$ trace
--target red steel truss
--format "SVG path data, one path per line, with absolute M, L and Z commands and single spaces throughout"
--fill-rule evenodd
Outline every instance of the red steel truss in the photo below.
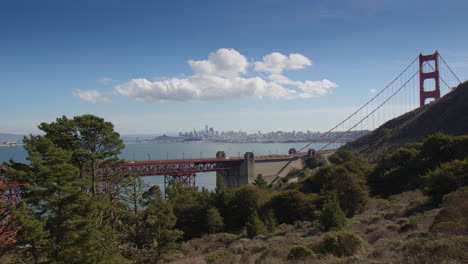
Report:
M 179 160 L 157 161 L 146 161 L 130 162 L 115 166 L 98 169 L 97 174 L 102 177 L 107 177 L 112 175 L 129 173 L 129 174 L 141 176 L 167 176 L 180 177 L 181 175 L 185 176 L 199 172 L 218 171 L 231 170 L 238 169 L 244 158 L 222 159 L 213 159 L 201 159 Z

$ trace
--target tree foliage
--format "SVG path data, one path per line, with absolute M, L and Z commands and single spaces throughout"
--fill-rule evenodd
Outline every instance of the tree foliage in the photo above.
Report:
M 426 172 L 426 162 L 422 159 L 418 150 L 414 149 L 401 148 L 396 151 L 388 155 L 386 155 L 379 161 L 377 166 L 369 175 L 367 179 L 368 184 L 370 187 L 373 195 L 380 195 L 385 197 L 405 191 L 414 189 L 420 186 L 421 182 L 420 176 Z
M 261 234 L 265 234 L 267 231 L 267 229 L 257 213 L 257 211 L 254 211 L 247 221 L 245 226 L 247 234 L 248 237 L 252 238 L 256 236 Z
M 347 221 L 345 214 L 340 207 L 339 203 L 337 199 L 328 199 L 324 204 L 320 211 L 316 211 L 316 216 L 318 221 L 317 226 L 320 230 L 327 231 L 332 228 L 341 229 L 346 225 Z
M 365 184 L 364 175 L 360 175 L 355 173 L 350 173 L 348 169 L 343 165 L 333 166 L 333 168 L 327 172 L 326 178 L 327 180 L 323 186 L 321 193 L 327 196 L 333 196 L 337 198 L 342 209 L 345 213 L 347 217 L 351 217 L 355 214 L 363 211 L 369 198 L 367 187 Z
M 29 238 L 21 241 L 23 243 L 32 243 L 40 246 L 40 251 L 31 248 L 35 261 L 43 260 L 61 263 L 108 263 L 112 261 L 119 264 L 123 260 L 120 256 L 111 234 L 104 229 L 97 227 L 97 217 L 96 203 L 86 191 L 86 186 L 84 182 L 79 176 L 79 170 L 71 164 L 72 152 L 55 147 L 51 140 L 43 136 L 33 136 L 25 139 L 25 147 L 28 152 L 28 158 L 31 162 L 31 169 L 28 173 L 28 192 L 23 194 L 23 202 L 28 209 L 16 215 L 21 231 L 29 234 Z M 37 255 L 43 253 L 42 257 Z
M 215 207 L 212 207 L 207 210 L 205 217 L 205 231 L 206 229 L 208 233 L 214 233 L 222 231 L 224 228 L 224 220 L 220 213 L 219 212 Z
M 430 197 L 433 203 L 438 204 L 441 202 L 444 195 L 454 191 L 461 187 L 468 186 L 468 158 L 464 161 L 457 160 L 445 163 L 435 170 L 430 172 L 423 176 L 424 184 L 423 190 L 426 195 Z
M 116 157 L 124 147 L 123 141 L 120 137 L 119 133 L 115 132 L 112 123 L 104 121 L 104 119 L 93 115 L 83 115 L 69 119 L 65 116 L 56 119 L 56 121 L 49 124 L 44 122 L 39 125 L 39 129 L 45 132 L 45 137 L 51 140 L 55 146 L 61 149 L 72 152 L 72 161 L 80 170 L 80 176 L 84 177 L 88 168 L 91 179 L 91 188 L 93 195 L 96 191 L 96 170 L 97 162 Z
M 264 178 L 262 174 L 258 174 L 254 180 L 252 184 L 260 188 L 264 189 L 268 189 L 268 183 Z
M 266 209 L 273 211 L 275 216 L 279 223 L 294 223 L 295 221 L 308 220 L 312 220 L 314 217 L 313 212 L 315 209 L 315 202 L 317 198 L 317 195 L 307 194 L 302 193 L 296 190 L 292 190 L 290 191 L 286 191 L 276 194 L 265 206 Z

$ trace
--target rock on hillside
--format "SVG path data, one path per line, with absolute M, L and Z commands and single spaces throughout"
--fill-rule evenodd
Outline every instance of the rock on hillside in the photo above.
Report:
M 375 130 L 345 145 L 341 149 L 349 150 L 359 152 L 366 156 L 371 162 L 376 160 L 381 154 L 393 151 L 407 143 L 419 142 L 424 138 L 435 133 L 440 132 L 454 136 L 468 134 L 468 80 L 449 93 L 439 99 L 387 122 Z

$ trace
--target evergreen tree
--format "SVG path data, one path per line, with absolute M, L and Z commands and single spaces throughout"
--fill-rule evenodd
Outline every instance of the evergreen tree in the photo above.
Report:
M 274 215 L 273 210 L 269 210 L 267 215 L 264 220 L 265 226 L 267 231 L 270 232 L 270 233 L 275 231 L 276 230 L 277 222 L 276 218 Z
M 119 254 L 111 234 L 96 227 L 96 204 L 86 191 L 84 181 L 78 177 L 79 173 L 77 168 L 71 164 L 72 153 L 55 146 L 52 141 L 42 136 L 32 136 L 24 139 L 32 169 L 28 173 L 29 191 L 23 195 L 23 203 L 30 208 L 31 217 L 18 216 L 20 228 L 34 237 L 36 241 L 41 241 L 41 248 L 47 256 L 47 261 L 61 263 L 120 263 L 122 259 Z M 47 243 L 43 242 L 48 232 Z M 28 243 L 24 239 L 22 243 Z M 45 230 L 41 231 L 43 226 Z
M 268 189 L 268 184 L 266 180 L 264 178 L 262 174 L 258 174 L 254 180 L 252 184 L 260 188 L 264 189 Z
M 149 184 L 145 183 L 140 177 L 135 177 L 132 175 L 126 175 L 122 182 L 122 186 L 120 196 L 121 200 L 125 203 L 129 210 L 129 213 L 126 218 L 125 221 L 126 230 L 129 235 L 131 241 L 135 244 L 137 248 L 142 248 L 140 240 L 140 235 L 139 233 L 142 220 L 142 206 L 144 203 L 144 195 L 147 191 Z
M 32 210 L 23 204 L 21 207 L 16 210 L 12 210 L 12 219 L 9 221 L 21 228 L 17 229 L 15 246 L 30 245 L 22 252 L 23 254 L 22 259 L 27 262 L 36 264 L 41 263 L 46 260 L 47 254 L 47 249 L 50 248 L 49 232 L 45 228 L 45 219 L 37 218 Z
M 248 237 L 252 238 L 256 236 L 261 234 L 265 234 L 267 230 L 264 224 L 261 220 L 256 210 L 253 213 L 247 221 L 245 226 L 247 234 Z
M 221 231 L 224 227 L 224 222 L 222 217 L 217 209 L 213 207 L 212 207 L 207 210 L 206 214 L 205 219 L 206 230 L 210 233 L 215 233 Z
M 45 137 L 49 139 L 58 147 L 72 152 L 72 161 L 77 165 L 80 170 L 80 176 L 83 177 L 85 168 L 88 167 L 90 171 L 91 181 L 91 192 L 95 194 L 97 181 L 96 176 L 97 162 L 106 160 L 116 157 L 124 147 L 123 141 L 120 139 L 120 135 L 114 131 L 113 123 L 105 122 L 102 118 L 92 115 L 75 116 L 73 119 L 69 119 L 65 116 L 56 119 L 56 121 L 49 124 L 41 123 L 38 128 L 45 132 Z
M 346 217 L 344 213 L 341 209 L 338 200 L 335 198 L 326 201 L 322 209 L 316 212 L 316 214 L 318 221 L 317 226 L 320 230 L 327 231 L 332 228 L 340 229 L 345 226 L 347 221 Z
M 177 220 L 172 209 L 170 202 L 161 199 L 153 201 L 143 212 L 143 217 L 141 233 L 143 247 L 148 249 L 155 250 L 156 254 L 156 260 L 166 251 L 175 247 L 178 239 L 182 237 L 182 232 L 173 228 L 175 225 Z

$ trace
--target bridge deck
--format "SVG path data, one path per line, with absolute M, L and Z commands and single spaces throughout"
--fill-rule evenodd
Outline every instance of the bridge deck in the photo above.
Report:
M 98 175 L 105 177 L 115 174 L 131 173 L 135 175 L 146 176 L 178 175 L 183 175 L 200 172 L 217 171 L 222 171 L 238 169 L 240 165 L 245 159 L 241 157 L 233 157 L 229 158 L 217 158 L 195 159 L 182 159 L 176 160 L 134 161 L 128 162 L 118 165 L 98 169 Z M 277 155 L 255 156 L 254 160 L 276 160 L 293 159 L 305 156 L 305 152 L 292 155 Z

